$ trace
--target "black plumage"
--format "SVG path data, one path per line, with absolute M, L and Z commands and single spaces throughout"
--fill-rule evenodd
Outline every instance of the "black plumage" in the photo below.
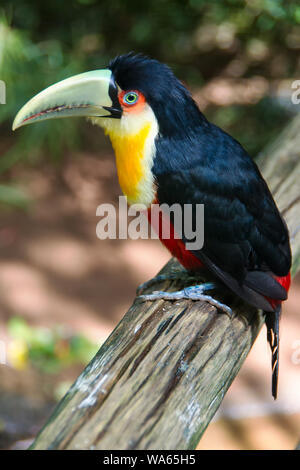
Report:
M 275 399 L 277 393 L 279 337 L 279 320 L 281 309 L 281 300 L 287 299 L 287 290 L 276 278 L 284 278 L 289 274 L 291 263 L 291 255 L 288 230 L 278 210 L 266 183 L 252 159 L 237 141 L 218 127 L 208 121 L 200 111 L 187 90 L 166 65 L 139 55 L 128 54 L 117 58 L 109 65 L 117 82 L 123 90 L 137 89 L 143 93 L 155 114 L 159 127 L 159 134 L 155 141 L 156 151 L 153 168 L 157 189 L 157 198 L 160 204 L 166 203 L 171 207 L 174 203 L 185 204 L 204 204 L 205 211 L 204 228 L 204 245 L 202 249 L 192 252 L 199 260 L 234 292 L 251 304 L 265 311 L 268 337 L 272 352 L 272 392 Z
M 274 280 L 274 276 L 286 276 L 290 270 L 291 260 L 288 231 L 270 192 L 255 163 L 239 143 L 220 128 L 209 122 L 200 111 L 189 92 L 175 76 L 169 67 L 157 61 L 143 56 L 130 53 L 116 58 L 109 65 L 118 84 L 123 90 L 138 89 L 143 93 L 154 112 L 159 126 L 159 135 L 156 140 L 156 154 L 154 159 L 153 172 L 156 178 L 158 202 L 170 205 L 177 203 L 181 205 L 203 203 L 205 208 L 204 243 L 202 250 L 194 253 L 229 287 L 248 301 L 260 308 L 273 310 L 263 296 L 285 300 L 286 290 Z

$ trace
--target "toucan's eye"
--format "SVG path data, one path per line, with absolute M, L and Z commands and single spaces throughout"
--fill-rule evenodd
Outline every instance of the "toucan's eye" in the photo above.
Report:
M 139 96 L 136 92 L 132 91 L 125 93 L 123 97 L 123 102 L 128 105 L 133 105 L 138 102 Z
M 139 112 L 143 110 L 146 102 L 146 100 L 143 94 L 143 93 L 138 90 L 131 90 L 129 91 L 120 91 L 119 96 L 118 94 L 119 101 L 125 114 L 131 113 L 135 113 Z

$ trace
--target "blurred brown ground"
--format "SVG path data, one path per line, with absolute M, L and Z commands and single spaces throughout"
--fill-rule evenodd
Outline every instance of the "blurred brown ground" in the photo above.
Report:
M 99 158 L 92 154 L 66 156 L 62 168 L 42 165 L 37 168 L 18 168 L 15 177 L 29 192 L 35 202 L 33 207 L 26 212 L 9 212 L 2 214 L 0 230 L 0 339 L 7 340 L 6 321 L 13 316 L 22 316 L 32 325 L 53 326 L 59 324 L 66 325 L 71 331 L 83 333 L 101 344 L 129 307 L 134 297 L 137 285 L 155 275 L 169 258 L 167 251 L 155 240 L 99 240 L 96 236 L 96 207 L 103 202 L 117 204 L 120 192 L 112 153 L 109 148 L 99 152 Z M 270 354 L 266 341 L 266 333 L 263 329 L 240 373 L 227 394 L 214 422 L 210 425 L 199 445 L 199 449 L 293 449 L 300 435 L 300 403 L 299 399 L 300 381 L 300 328 L 299 315 L 300 293 L 300 277 L 294 280 L 289 299 L 285 304 L 281 326 L 281 353 L 279 399 L 273 403 L 270 391 L 271 368 L 270 363 Z M 24 389 L 24 393 L 32 402 L 38 400 L 41 389 L 51 387 L 51 378 L 42 385 L 40 376 L 24 371 L 8 371 L 6 366 L 0 366 L 0 381 L 2 389 L 10 393 Z M 76 379 L 77 369 L 69 378 Z

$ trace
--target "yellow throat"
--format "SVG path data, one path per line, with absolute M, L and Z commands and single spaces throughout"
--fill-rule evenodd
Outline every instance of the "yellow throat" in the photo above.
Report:
M 145 157 L 145 144 L 151 128 L 150 122 L 135 135 L 117 135 L 113 133 L 109 135 L 115 152 L 118 175 L 120 186 L 129 203 L 135 203 L 140 202 L 143 197 L 141 183 L 146 178 Z
M 109 135 L 115 153 L 119 184 L 129 204 L 143 204 L 149 207 L 155 198 L 155 183 L 152 171 L 153 159 L 155 152 L 155 138 L 158 133 L 158 127 L 157 122 L 151 108 L 148 106 L 142 113 L 124 116 L 119 120 L 97 118 L 91 120 L 95 123 L 104 127 L 105 133 Z

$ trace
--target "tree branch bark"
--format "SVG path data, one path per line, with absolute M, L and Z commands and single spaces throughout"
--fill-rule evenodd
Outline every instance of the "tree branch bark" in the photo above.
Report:
M 183 300 L 172 302 L 168 301 L 142 302 L 137 299 L 94 358 L 75 382 L 35 440 L 32 449 L 194 449 L 243 363 L 264 322 L 262 314 L 224 291 L 215 297 L 230 305 L 234 312 L 234 318 L 217 312 L 215 308 L 206 303 Z M 267 147 L 258 160 L 261 169 L 289 226 L 293 256 L 293 275 L 298 270 L 300 263 L 300 222 L 299 218 L 300 200 L 300 115 L 298 115 L 271 146 Z M 166 281 L 151 288 L 175 289 L 183 287 L 182 282 Z M 161 272 L 181 269 L 177 261 L 171 260 Z

